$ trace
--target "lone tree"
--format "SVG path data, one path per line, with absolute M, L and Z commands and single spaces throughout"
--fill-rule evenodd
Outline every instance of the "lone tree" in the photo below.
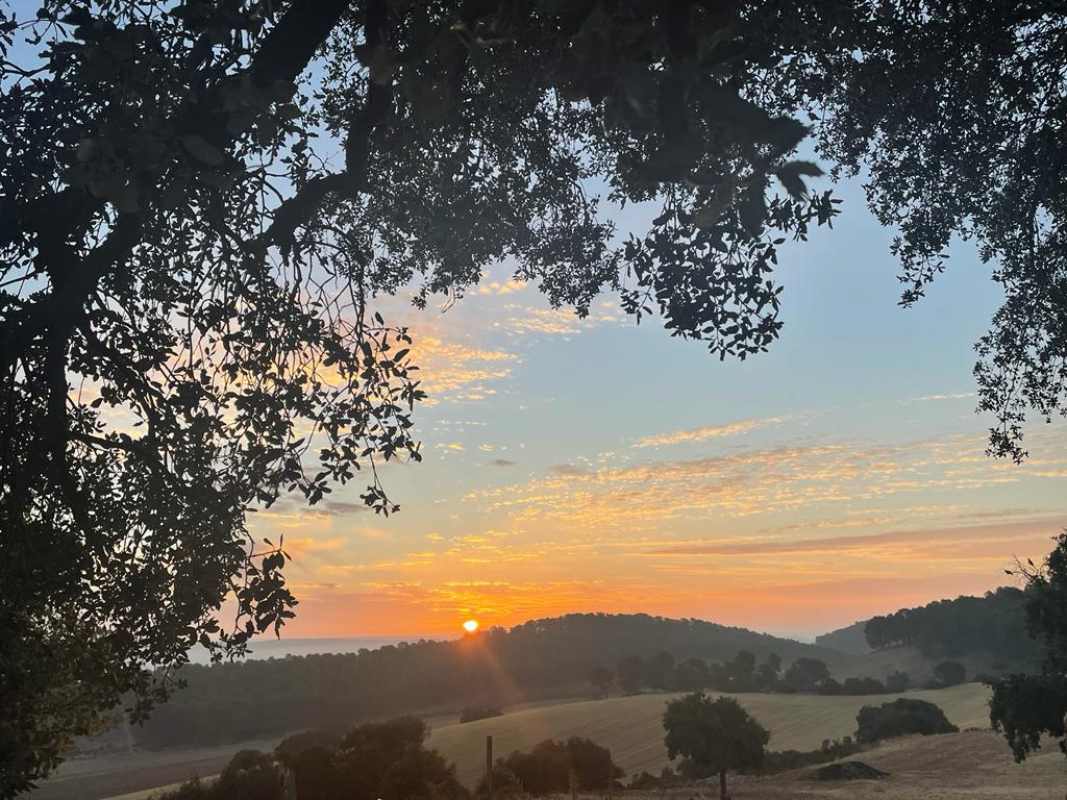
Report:
M 690 777 L 702 777 L 718 773 L 720 784 L 720 797 L 727 800 L 727 772 L 731 770 L 756 769 L 762 765 L 770 733 L 733 698 L 720 697 L 714 701 L 701 691 L 668 703 L 662 723 L 666 731 L 665 743 L 671 760 L 680 755 L 685 759 L 681 770 Z
M 424 395 L 412 366 L 410 333 L 375 311 L 374 298 L 412 287 L 417 305 L 458 298 L 505 257 L 554 304 L 585 314 L 598 291 L 613 290 L 636 321 L 657 312 L 672 335 L 704 340 L 713 356 L 743 358 L 766 349 L 781 332 L 781 291 L 773 275 L 780 243 L 833 220 L 835 200 L 803 183 L 821 169 L 794 156 L 807 133 L 836 176 L 864 173 L 871 208 L 883 223 L 897 226 L 905 305 L 916 301 L 944 266 L 941 254 L 953 235 L 975 238 L 1006 296 L 978 350 L 979 406 L 997 415 L 991 452 L 1020 458 L 1027 411 L 1047 418 L 1065 407 L 1067 264 L 1062 4 L 1049 0 L 964 4 L 947 0 L 800 0 L 560 2 L 345 0 L 0 0 L 0 653 L 2 657 L 0 798 L 25 789 L 53 767 L 70 736 L 89 732 L 125 697 L 135 719 L 166 697 L 189 648 L 198 641 L 220 658 L 242 654 L 250 636 L 284 625 L 297 601 L 285 587 L 283 544 L 251 541 L 246 514 L 291 496 L 316 504 L 336 486 L 366 476 L 363 500 L 381 514 L 397 510 L 374 468 L 383 460 L 420 458 L 411 412 Z M 603 203 L 649 202 L 659 209 L 647 228 L 619 242 Z M 228 594 L 236 601 L 233 625 L 218 612 Z

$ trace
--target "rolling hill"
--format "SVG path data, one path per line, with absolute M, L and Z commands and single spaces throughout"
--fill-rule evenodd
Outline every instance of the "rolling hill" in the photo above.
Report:
M 815 645 L 848 654 L 862 656 L 871 653 L 872 649 L 867 641 L 865 631 L 867 620 L 861 620 L 850 625 L 815 637 Z
M 663 743 L 662 716 L 666 702 L 678 694 L 644 694 L 635 696 L 566 703 L 530 708 L 475 722 L 439 726 L 431 732 L 430 745 L 456 764 L 461 779 L 472 787 L 484 770 L 485 736 L 493 735 L 495 753 L 502 756 L 514 750 L 526 750 L 545 738 L 587 737 L 611 749 L 615 760 L 630 774 L 644 770 L 657 772 L 669 763 Z M 947 689 L 861 697 L 766 694 L 735 695 L 742 704 L 772 732 L 770 749 L 816 749 L 824 739 L 854 734 L 857 711 L 864 705 L 878 704 L 903 696 L 928 700 L 939 705 L 959 728 L 987 728 L 989 689 L 981 684 L 967 684 Z

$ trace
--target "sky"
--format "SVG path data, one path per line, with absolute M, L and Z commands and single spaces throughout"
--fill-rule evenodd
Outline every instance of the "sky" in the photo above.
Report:
M 948 269 L 917 307 L 902 310 L 890 238 L 867 211 L 858 181 L 837 187 L 844 204 L 832 230 L 818 229 L 809 242 L 784 247 L 777 278 L 785 285 L 782 338 L 768 353 L 743 362 L 718 362 L 698 343 L 671 338 L 655 318 L 635 325 L 611 294 L 600 297 L 587 320 L 550 308 L 534 286 L 515 283 L 504 263 L 456 305 L 418 311 L 396 301 L 389 319 L 411 324 L 428 399 L 415 414 L 424 462 L 385 466 L 382 479 L 401 512 L 386 519 L 361 508 L 357 482 L 312 509 L 285 501 L 252 516 L 255 535 L 282 536 L 293 561 L 287 573 L 301 606 L 286 636 L 455 635 L 466 618 L 500 626 L 570 612 L 637 612 L 704 619 L 803 638 L 882 612 L 1013 582 L 1004 572 L 1018 558 L 1039 558 L 1067 522 L 1067 425 L 1033 423 L 1027 436 L 1031 458 L 1022 467 L 985 456 L 987 419 L 974 413 L 973 348 L 999 302 L 998 288 L 970 244 L 953 244 Z M 641 208 L 614 216 L 620 234 L 644 229 Z

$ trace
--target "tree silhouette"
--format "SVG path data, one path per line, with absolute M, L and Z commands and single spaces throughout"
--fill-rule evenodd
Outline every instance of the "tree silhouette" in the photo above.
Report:
M 616 669 L 617 680 L 621 691 L 625 694 L 634 694 L 640 691 L 645 673 L 644 660 L 638 656 L 629 656 L 620 660 Z
M 791 691 L 800 692 L 808 692 L 815 691 L 822 683 L 830 678 L 830 672 L 825 662 L 818 659 L 807 657 L 800 657 L 793 662 L 785 672 L 782 681 L 783 685 Z
M 662 722 L 666 731 L 665 743 L 671 760 L 680 755 L 686 759 L 685 770 L 695 777 L 718 774 L 720 782 L 720 796 L 727 800 L 727 774 L 728 770 L 753 769 L 760 767 L 770 735 L 734 698 L 720 697 L 713 701 L 701 691 L 669 703 Z
M 591 670 L 589 676 L 589 680 L 596 690 L 598 698 L 606 696 L 615 680 L 615 675 L 613 671 L 599 664 Z
M 898 225 L 906 304 L 916 301 L 943 266 L 941 254 L 953 234 L 976 238 L 1007 298 L 979 346 L 979 406 L 997 414 L 991 450 L 1020 459 L 1027 408 L 1049 417 L 1063 408 L 1065 343 L 1063 226 L 1062 9 L 1048 1 L 987 4 L 754 0 L 719 6 L 690 1 L 403 3 L 386 0 L 189 0 L 41 0 L 26 17 L 28 3 L 0 6 L 0 630 L 7 679 L 25 698 L 5 708 L 2 797 L 27 787 L 55 765 L 66 738 L 93 730 L 104 711 L 129 698 L 135 720 L 166 696 L 189 648 L 198 641 L 219 657 L 242 654 L 249 637 L 285 624 L 296 601 L 284 584 L 284 544 L 251 541 L 246 513 L 287 497 L 320 503 L 334 487 L 367 475 L 363 500 L 380 514 L 397 510 L 376 474 L 381 460 L 420 459 L 411 412 L 424 395 L 411 362 L 411 335 L 373 310 L 372 298 L 414 286 L 416 304 L 459 297 L 505 257 L 554 304 L 585 314 L 600 289 L 618 290 L 623 310 L 639 321 L 657 311 L 672 335 L 700 339 L 720 358 L 758 354 L 779 336 L 781 292 L 773 276 L 779 245 L 836 214 L 829 192 L 810 193 L 803 180 L 821 169 L 793 156 L 810 123 L 818 152 L 841 174 L 866 170 L 872 207 L 884 223 Z M 615 203 L 652 201 L 660 209 L 648 227 L 619 242 L 592 185 Z M 235 625 L 219 619 L 219 606 L 231 592 L 237 602 Z M 316 138 L 343 154 L 343 164 L 329 163 Z
M 1015 572 L 1026 581 L 1027 599 L 1025 610 L 1029 632 L 1043 645 L 1045 656 L 1040 673 L 1008 675 L 992 684 L 993 694 L 990 704 L 990 717 L 994 729 L 1003 733 L 1012 749 L 1015 759 L 1021 762 L 1033 751 L 1040 749 L 1042 736 L 1046 735 L 1058 738 L 1060 749 L 1067 755 L 1067 627 L 1067 531 L 1057 537 L 1054 547 L 1041 564 L 1021 563 Z

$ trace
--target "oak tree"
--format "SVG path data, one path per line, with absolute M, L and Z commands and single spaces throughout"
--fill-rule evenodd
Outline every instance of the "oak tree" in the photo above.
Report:
M 459 297 L 504 258 L 554 304 L 585 313 L 600 290 L 617 291 L 623 309 L 639 321 L 657 313 L 672 335 L 704 340 L 714 356 L 743 358 L 766 349 L 781 332 L 781 289 L 773 276 L 780 244 L 834 218 L 834 199 L 804 184 L 821 169 L 795 155 L 807 132 L 835 176 L 865 171 L 872 209 L 898 230 L 905 303 L 915 302 L 943 266 L 942 252 L 953 235 L 975 238 L 1005 290 L 1005 303 L 979 347 L 980 406 L 998 415 L 990 449 L 1019 459 L 1027 409 L 1045 418 L 1063 409 L 1067 372 L 1064 156 L 1063 12 L 1055 2 L 846 1 L 564 0 L 41 0 L 37 4 L 0 2 L 0 634 L 2 798 L 49 772 L 69 736 L 90 731 L 126 697 L 135 719 L 166 696 L 190 646 L 199 641 L 218 658 L 241 655 L 250 636 L 282 626 L 297 602 L 284 584 L 285 544 L 251 540 L 247 514 L 293 495 L 316 504 L 340 484 L 362 480 L 364 501 L 381 514 L 397 509 L 375 471 L 381 461 L 420 458 L 411 413 L 423 396 L 407 330 L 375 312 L 374 298 L 411 289 L 417 305 Z M 640 201 L 658 209 L 647 229 L 619 240 L 610 208 Z M 219 616 L 225 597 L 235 599 L 236 623 Z

